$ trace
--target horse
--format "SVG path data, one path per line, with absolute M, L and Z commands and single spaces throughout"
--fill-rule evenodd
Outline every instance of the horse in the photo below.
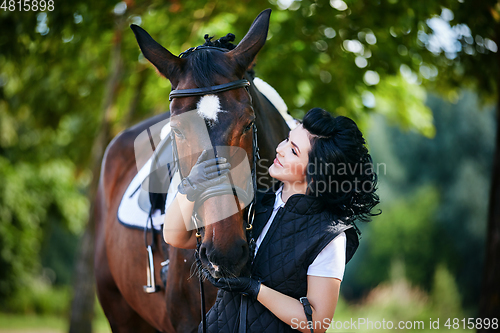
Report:
M 253 142 L 252 127 L 258 131 L 258 146 L 261 159 L 255 164 L 258 188 L 270 187 L 271 181 L 266 169 L 274 159 L 276 146 L 288 133 L 289 127 L 277 110 L 255 86 L 248 74 L 257 54 L 266 42 L 271 9 L 267 9 L 259 14 L 240 43 L 230 51 L 215 47 L 190 48 L 189 56 L 175 56 L 159 44 L 144 30 L 137 26 L 131 26 L 143 54 L 159 73 L 171 82 L 172 89 L 170 111 L 150 118 L 122 132 L 111 141 L 104 154 L 94 211 L 96 226 L 96 239 L 94 264 L 98 298 L 113 332 L 196 332 L 202 316 L 199 309 L 201 300 L 197 278 L 192 278 L 192 267 L 196 267 L 195 250 L 176 248 L 164 243 L 161 233 L 152 233 L 156 244 L 162 244 L 153 247 L 154 257 L 154 277 L 160 281 L 159 269 L 161 261 L 168 259 L 169 263 L 165 286 L 153 293 L 144 293 L 143 288 L 148 263 L 145 259 L 143 231 L 124 227 L 117 219 L 117 212 L 120 201 L 128 185 L 151 154 L 134 152 L 134 147 L 141 133 L 149 129 L 154 138 L 160 134 L 155 124 L 197 108 L 198 103 L 207 96 L 182 94 L 191 91 L 203 91 L 218 100 L 222 111 L 217 114 L 217 121 L 206 119 L 209 136 L 213 146 L 234 146 L 245 151 L 251 164 L 256 161 L 252 152 Z M 199 237 L 199 258 L 206 273 L 217 276 L 219 270 L 236 277 L 243 272 L 249 256 L 248 240 L 245 232 L 244 215 L 248 213 L 248 207 L 243 207 L 234 214 L 217 222 L 205 225 Z M 182 143 L 181 131 L 189 131 L 187 124 L 172 124 L 172 130 L 177 148 L 193 156 L 178 163 L 181 173 L 186 176 L 196 161 L 198 147 L 191 147 Z M 197 212 L 201 220 L 208 221 L 217 210 L 220 200 L 236 200 L 236 194 L 225 193 L 217 197 L 210 197 L 197 207 Z M 215 301 L 217 289 L 207 282 L 203 282 L 205 293 L 205 308 L 209 308 Z M 230 86 L 236 82 L 243 82 L 246 77 L 251 85 Z M 234 157 L 219 151 L 230 163 Z M 231 89 L 211 89 L 227 85 Z

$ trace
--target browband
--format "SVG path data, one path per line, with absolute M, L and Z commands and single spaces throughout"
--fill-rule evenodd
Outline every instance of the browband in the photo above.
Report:
M 234 89 L 247 87 L 250 86 L 250 82 L 245 79 L 241 79 L 243 80 L 239 80 L 219 85 L 201 88 L 185 89 L 180 89 L 172 90 L 169 95 L 169 101 L 172 101 L 173 98 L 187 97 L 196 96 L 201 96 L 209 94 L 214 94 Z

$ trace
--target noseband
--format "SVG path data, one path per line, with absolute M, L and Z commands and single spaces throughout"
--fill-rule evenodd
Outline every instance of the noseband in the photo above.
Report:
M 206 316 L 204 290 L 202 275 L 202 266 L 199 254 L 199 250 L 202 243 L 201 236 L 204 227 L 200 227 L 201 221 L 197 212 L 199 208 L 207 199 L 217 196 L 226 195 L 235 195 L 238 212 L 242 213 L 239 199 L 249 203 L 251 194 L 234 184 L 229 173 L 229 179 L 232 184 L 221 184 L 210 187 L 200 194 L 199 198 L 195 202 L 192 216 L 192 220 L 197 230 L 196 236 L 197 240 L 197 247 L 195 253 L 196 260 L 200 271 L 199 280 L 200 285 L 201 307 L 203 333 L 207 331 L 206 322 Z M 254 122 L 252 126 L 253 135 L 252 139 L 253 163 L 251 173 L 251 179 L 253 190 L 253 197 L 248 209 L 247 215 L 243 217 L 246 222 L 247 241 L 249 246 L 249 253 L 250 259 L 254 257 L 255 243 L 252 233 L 255 210 L 257 188 L 256 171 L 256 161 L 260 158 L 257 140 L 257 128 Z M 245 88 L 248 93 L 249 80 L 243 79 L 219 85 L 201 88 L 172 90 L 168 97 L 170 101 L 174 98 L 190 97 L 195 96 L 203 96 L 209 94 L 213 94 L 240 88 Z M 175 160 L 179 161 L 174 132 L 172 132 L 173 151 Z M 179 164 L 178 168 L 181 179 L 183 178 Z

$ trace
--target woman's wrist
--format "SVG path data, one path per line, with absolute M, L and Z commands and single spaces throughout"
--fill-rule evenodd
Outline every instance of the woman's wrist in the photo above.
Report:
M 183 248 L 194 248 L 195 241 L 193 242 L 194 235 L 193 230 L 190 230 L 188 226 L 191 220 L 192 210 L 193 212 L 194 203 L 188 200 L 185 194 L 177 193 L 175 199 L 170 205 L 165 215 L 165 222 L 163 228 L 163 237 L 166 242 L 174 247 Z
M 267 292 L 268 292 L 270 288 L 266 286 L 262 283 L 261 282 L 259 290 L 256 297 L 257 301 L 261 302 L 262 304 L 262 299 Z

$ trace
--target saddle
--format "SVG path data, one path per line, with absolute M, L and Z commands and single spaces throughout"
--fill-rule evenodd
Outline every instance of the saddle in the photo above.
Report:
M 167 194 L 169 190 L 171 182 L 177 167 L 177 165 L 174 160 L 173 153 L 172 141 L 170 133 L 169 123 L 163 128 L 168 127 L 168 133 L 162 130 L 162 137 L 165 133 L 166 137 L 161 140 L 159 145 L 156 148 L 151 159 L 151 165 L 149 175 L 142 183 L 142 190 L 139 196 L 138 201 L 139 207 L 146 213 L 160 209 L 161 215 L 165 215 L 165 206 L 167 198 Z
M 142 230 L 151 228 L 151 224 L 154 229 L 161 230 L 162 225 L 165 217 L 165 212 L 168 206 L 175 197 L 177 189 L 177 185 L 180 180 L 178 176 L 177 167 L 173 157 L 173 152 L 170 135 L 170 127 L 168 122 L 163 128 L 161 132 L 160 139 L 151 140 L 152 155 L 132 180 L 123 196 L 118 209 L 117 216 L 120 223 L 127 227 L 134 228 Z M 154 142 L 158 143 L 155 148 Z

